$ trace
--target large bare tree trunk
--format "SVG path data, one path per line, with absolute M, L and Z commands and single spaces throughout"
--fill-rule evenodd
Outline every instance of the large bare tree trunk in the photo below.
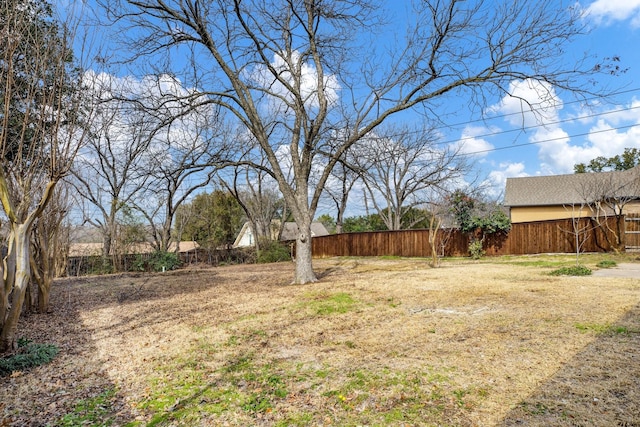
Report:
M 9 243 L 10 251 L 15 251 L 15 280 L 11 294 L 11 307 L 8 312 L 0 336 L 0 352 L 12 351 L 17 349 L 17 337 L 16 335 L 18 322 L 22 309 L 31 274 L 30 258 L 29 251 L 31 222 L 24 224 L 13 224 L 11 234 L 13 240 Z
M 310 221 L 306 221 L 303 223 L 299 223 L 299 232 L 296 241 L 296 258 L 295 283 L 300 284 L 316 282 L 317 278 L 313 270 L 312 261 L 312 242 Z

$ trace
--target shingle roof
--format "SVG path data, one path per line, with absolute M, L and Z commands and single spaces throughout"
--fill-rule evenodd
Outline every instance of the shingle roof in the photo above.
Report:
M 638 196 L 638 185 L 628 185 L 633 182 L 637 184 L 640 179 L 640 165 L 632 169 L 625 171 L 604 172 L 598 173 L 587 173 L 532 177 L 508 178 L 506 184 L 504 204 L 509 207 L 522 206 L 540 206 L 577 204 L 585 202 L 585 195 L 590 187 L 592 189 L 598 186 L 611 188 L 636 193 L 625 196 Z
M 298 225 L 294 222 L 285 222 L 281 237 L 281 241 L 295 240 L 299 232 Z M 312 237 L 324 236 L 329 234 L 323 224 L 319 222 L 312 222 L 311 229 Z

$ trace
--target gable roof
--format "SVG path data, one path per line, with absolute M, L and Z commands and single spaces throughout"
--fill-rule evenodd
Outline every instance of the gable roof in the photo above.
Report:
M 613 189 L 617 192 L 624 191 L 630 192 L 624 196 L 640 197 L 637 184 L 640 179 L 640 165 L 625 171 L 618 171 L 594 173 L 586 173 L 531 177 L 507 178 L 504 201 L 504 205 L 508 207 L 566 205 L 579 204 L 585 202 L 586 189 L 599 187 Z M 616 194 L 619 198 L 622 194 Z
M 282 241 L 296 240 L 298 233 L 299 233 L 297 224 L 294 222 L 285 222 L 283 230 L 281 236 Z M 312 237 L 324 236 L 329 234 L 325 227 L 322 223 L 318 222 L 311 222 L 311 233 Z
M 249 246 L 253 245 L 255 242 L 249 221 L 244 223 L 233 245 L 234 247 Z M 285 241 L 296 240 L 298 233 L 299 233 L 297 225 L 295 222 L 285 222 L 283 228 L 282 233 L 280 237 L 280 241 Z M 319 222 L 312 222 L 311 227 L 311 233 L 312 237 L 329 235 L 329 233 L 323 224 Z M 275 220 L 272 223 L 272 238 L 276 238 L 277 236 L 279 221 Z

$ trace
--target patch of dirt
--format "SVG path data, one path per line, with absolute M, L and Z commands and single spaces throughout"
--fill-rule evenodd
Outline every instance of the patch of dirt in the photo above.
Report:
M 19 327 L 26 339 L 57 344 L 62 351 L 53 363 L 0 380 L 0 426 L 52 426 L 84 399 L 94 397 L 107 390 L 116 390 L 107 412 L 114 425 L 149 421 L 154 412 L 139 406 L 158 386 L 151 380 L 201 345 L 217 349 L 202 360 L 211 375 L 234 362 L 236 355 L 251 354 L 257 363 L 285 363 L 331 373 L 324 379 L 294 383 L 284 405 L 271 413 L 229 413 L 207 425 L 274 425 L 285 413 L 303 409 L 312 415 L 311 425 L 338 425 L 341 415 L 355 417 L 381 405 L 384 397 L 369 389 L 370 397 L 360 403 L 360 410 L 328 406 L 327 393 L 341 388 L 356 372 L 435 372 L 442 380 L 438 424 L 469 426 L 516 425 L 640 425 L 640 362 L 640 283 L 633 278 L 583 277 L 549 277 L 542 268 L 468 261 L 445 263 L 442 268 L 430 268 L 425 260 L 331 259 L 314 262 L 320 281 L 309 285 L 290 285 L 294 266 L 289 263 L 203 268 L 150 275 L 121 275 L 57 280 L 52 292 L 52 313 L 26 316 Z M 348 295 L 354 302 L 344 310 L 321 315 L 322 304 L 332 295 Z M 385 401 L 401 405 L 402 396 Z

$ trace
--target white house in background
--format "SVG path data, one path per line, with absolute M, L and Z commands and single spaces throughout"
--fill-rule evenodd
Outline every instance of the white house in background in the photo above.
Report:
M 255 238 L 249 222 L 245 222 L 236 239 L 232 247 L 249 247 L 255 245 Z M 295 240 L 298 233 L 298 228 L 295 222 L 285 222 L 280 239 L 280 241 L 286 241 Z M 313 222 L 311 225 L 311 236 L 313 237 L 329 235 L 329 233 L 323 224 L 319 222 Z M 272 238 L 276 240 L 278 231 L 278 223 L 272 224 Z

